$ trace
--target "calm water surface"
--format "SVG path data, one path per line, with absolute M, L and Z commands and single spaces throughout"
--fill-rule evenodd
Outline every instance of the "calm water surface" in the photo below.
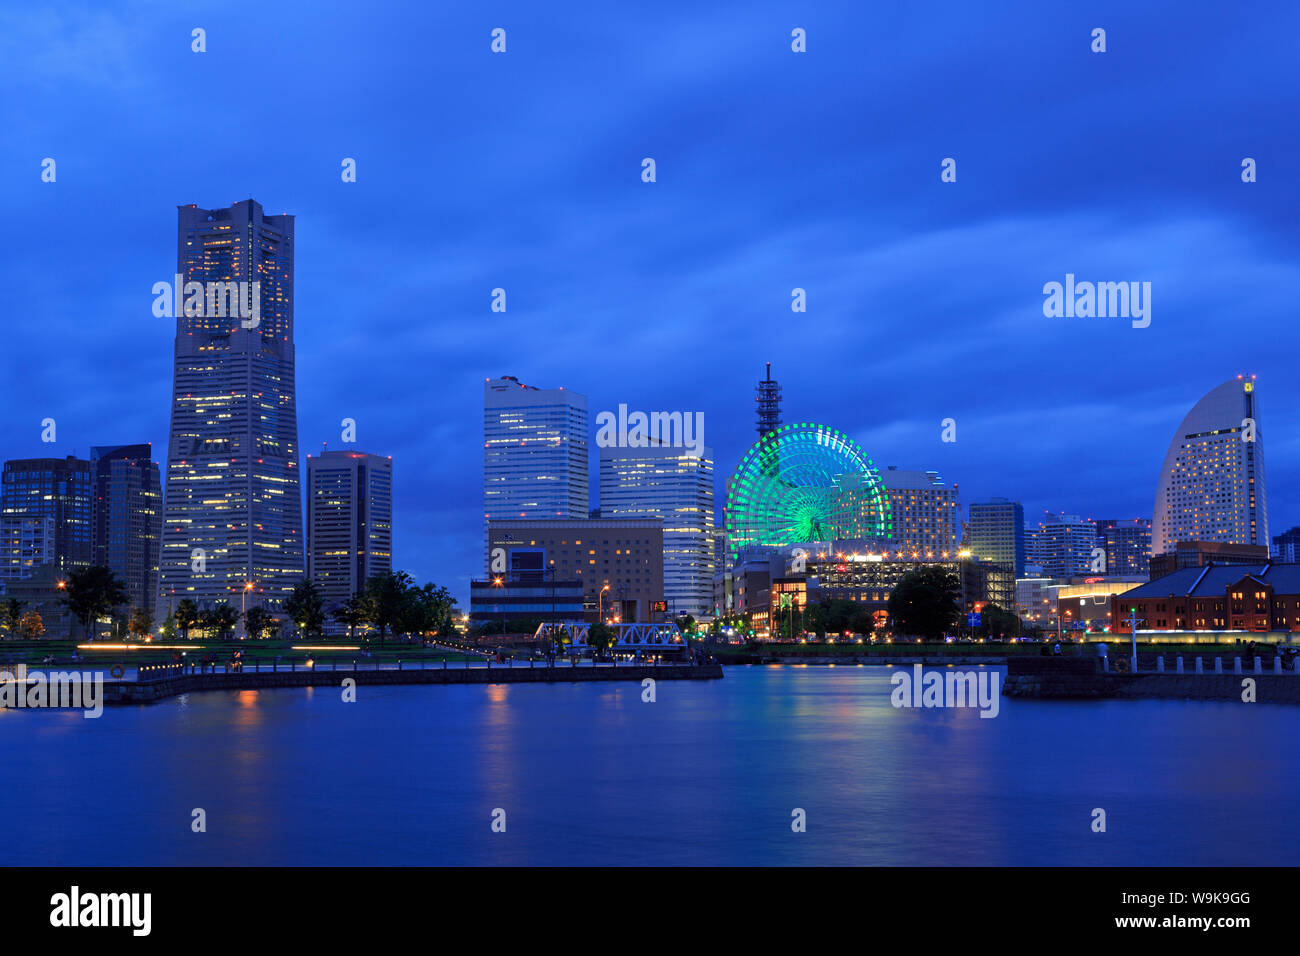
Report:
M 659 682 L 657 703 L 642 703 L 639 684 L 360 687 L 356 704 L 324 688 L 194 694 L 152 706 L 108 709 L 98 721 L 58 712 L 0 711 L 0 815 L 10 836 L 0 844 L 0 865 L 243 864 L 726 864 L 1091 865 L 1294 864 L 1300 860 L 1300 750 L 1294 739 L 1300 710 L 1276 705 L 1164 701 L 1032 702 L 1002 699 L 999 717 L 981 720 L 976 710 L 897 710 L 889 703 L 889 670 L 875 666 L 729 668 L 721 682 Z M 1091 810 L 1100 806 L 1108 814 L 1108 833 L 1090 831 Z M 191 810 L 207 811 L 207 833 L 191 833 Z M 507 832 L 490 832 L 493 808 L 506 809 Z M 791 832 L 791 810 L 807 811 L 807 833 Z

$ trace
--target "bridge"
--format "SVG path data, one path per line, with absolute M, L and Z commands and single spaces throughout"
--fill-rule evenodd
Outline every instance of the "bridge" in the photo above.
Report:
M 623 623 L 607 626 L 615 635 L 615 640 L 610 649 L 615 652 L 659 656 L 688 656 L 690 647 L 675 622 L 654 623 Z M 534 641 L 544 643 L 559 643 L 566 648 L 566 653 L 579 654 L 589 651 L 589 634 L 591 625 L 587 622 L 564 622 L 542 623 L 534 634 Z

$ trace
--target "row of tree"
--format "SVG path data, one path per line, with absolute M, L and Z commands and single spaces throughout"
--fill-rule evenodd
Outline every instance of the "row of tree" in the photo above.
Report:
M 361 627 L 375 630 L 381 645 L 388 636 L 448 636 L 453 630 L 457 602 L 445 588 L 430 583 L 418 587 L 410 575 L 400 571 L 374 576 L 367 581 L 362 591 L 329 608 L 319 587 L 308 579 L 300 581 L 283 603 L 284 616 L 307 637 L 320 637 L 328 617 L 346 626 L 353 640 Z M 63 601 L 85 630 L 86 638 L 93 638 L 94 622 L 115 613 L 129 601 L 126 588 L 108 567 L 93 566 L 72 571 L 60 586 Z M 232 636 L 240 622 L 241 612 L 225 601 L 203 609 L 189 598 L 181 600 L 161 626 L 162 637 L 171 638 L 177 633 L 186 640 L 195 629 L 222 639 Z M 0 603 L 0 623 L 8 636 L 34 640 L 45 632 L 38 612 L 23 612 L 24 602 L 11 599 Z M 241 613 L 246 635 L 254 639 L 275 638 L 280 632 L 284 621 L 263 606 L 253 606 Z M 134 608 L 125 616 L 127 632 L 140 639 L 150 634 L 155 623 L 145 609 Z

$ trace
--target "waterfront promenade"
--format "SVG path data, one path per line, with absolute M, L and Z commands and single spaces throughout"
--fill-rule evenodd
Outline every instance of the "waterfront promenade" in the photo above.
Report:
M 601 664 L 577 661 L 558 661 L 552 665 L 541 661 L 496 663 L 471 661 L 443 662 L 424 661 L 368 664 L 364 661 L 313 663 L 310 667 L 299 663 L 257 664 L 235 670 L 195 665 L 162 664 L 140 665 L 132 679 L 109 680 L 104 684 L 105 704 L 150 703 L 186 693 L 225 690 L 250 690 L 301 687 L 340 687 L 345 679 L 354 680 L 357 686 L 439 684 L 554 683 L 563 682 L 671 680 L 717 680 L 724 675 L 719 664 L 660 663 L 656 664 L 621 663 Z
M 1008 697 L 1069 700 L 1090 699 L 1132 699 L 1139 698 L 1244 701 L 1248 693 L 1255 702 L 1300 704 L 1300 671 L 1283 670 L 1276 658 L 1267 663 L 1259 657 L 1249 664 L 1239 656 L 1198 659 L 1191 665 L 1180 656 L 1157 655 L 1153 657 L 1139 656 L 1137 673 L 1116 672 L 1113 660 L 1109 670 L 1099 658 L 1013 658 L 1008 661 L 1003 693 Z

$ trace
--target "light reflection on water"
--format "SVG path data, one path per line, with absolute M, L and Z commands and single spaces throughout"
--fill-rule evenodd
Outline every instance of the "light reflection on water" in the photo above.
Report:
M 357 688 L 355 704 L 328 688 L 193 694 L 149 707 L 113 708 L 92 722 L 73 712 L 0 713 L 0 742 L 8 785 L 0 788 L 0 815 L 11 831 L 40 837 L 4 843 L 0 864 L 880 864 L 1294 864 L 1300 841 L 1287 819 L 1300 781 L 1300 752 L 1289 742 L 1298 714 L 1284 706 L 1169 701 L 1035 702 L 1003 699 L 995 720 L 969 710 L 896 710 L 889 704 L 889 669 L 861 667 L 730 668 L 722 682 L 658 682 L 656 703 L 643 703 L 640 683 Z M 1091 833 L 1091 810 L 1107 810 L 1108 833 Z M 493 834 L 489 824 L 495 807 L 507 812 L 507 833 Z M 190 832 L 191 810 L 207 811 L 208 833 Z M 807 810 L 808 832 L 791 833 L 791 810 Z

